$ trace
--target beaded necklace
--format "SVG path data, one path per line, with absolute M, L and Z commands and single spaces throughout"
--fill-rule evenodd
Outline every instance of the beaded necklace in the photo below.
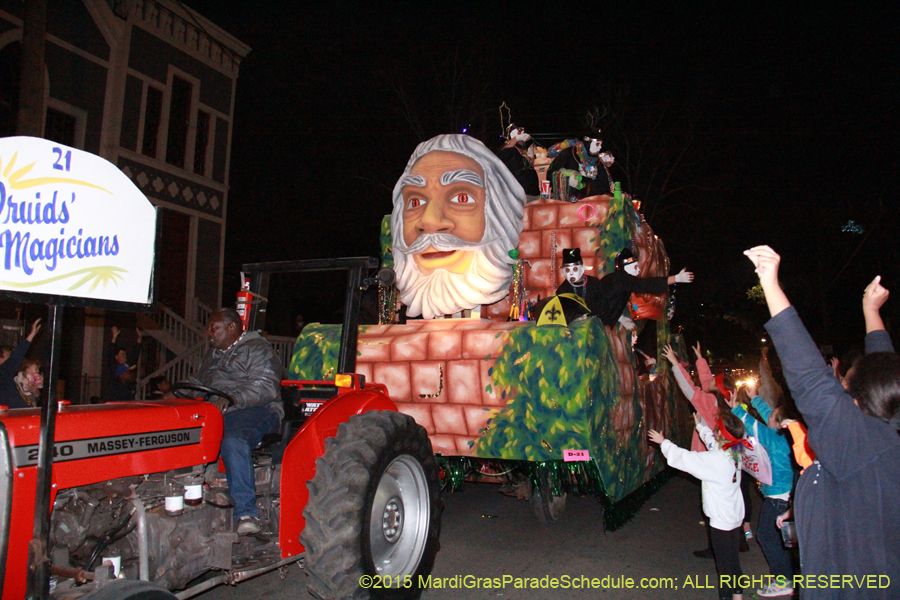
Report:
M 585 298 L 586 282 L 586 278 L 584 278 L 581 283 L 570 283 L 572 286 L 576 294 L 577 295 L 582 298 Z
M 588 153 L 585 152 L 585 148 L 583 143 L 580 142 L 575 145 L 575 152 L 579 162 L 579 170 L 582 175 L 592 179 L 596 178 L 598 171 L 599 156 L 592 156 Z

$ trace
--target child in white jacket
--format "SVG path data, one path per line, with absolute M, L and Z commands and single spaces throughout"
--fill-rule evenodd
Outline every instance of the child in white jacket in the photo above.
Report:
M 744 515 L 744 504 L 740 488 L 741 468 L 741 442 L 745 432 L 743 423 L 734 414 L 726 413 L 720 417 L 714 433 L 696 413 L 694 417 L 699 437 L 710 450 L 705 452 L 694 452 L 678 447 L 659 432 L 652 430 L 648 432 L 649 439 L 659 445 L 670 466 L 686 472 L 701 480 L 703 511 L 710 521 L 712 546 L 719 580 L 719 600 L 742 600 L 742 589 L 738 584 L 738 579 L 742 574 L 739 558 L 739 545 L 742 538 L 742 523 Z

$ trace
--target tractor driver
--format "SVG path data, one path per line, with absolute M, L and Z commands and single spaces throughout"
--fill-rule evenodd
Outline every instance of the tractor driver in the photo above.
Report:
M 270 343 L 257 332 L 244 332 L 240 317 L 234 309 L 223 308 L 213 312 L 209 318 L 206 332 L 210 348 L 202 361 L 198 372 L 182 383 L 203 385 L 229 394 L 234 397 L 236 403 L 230 407 L 224 398 L 212 396 L 209 401 L 222 411 L 224 418 L 224 431 L 220 453 L 226 468 L 228 487 L 234 503 L 234 517 L 238 522 L 237 531 L 238 535 L 253 535 L 261 530 L 256 503 L 255 481 L 251 453 L 265 434 L 278 432 L 283 415 L 280 384 L 282 371 L 281 363 Z

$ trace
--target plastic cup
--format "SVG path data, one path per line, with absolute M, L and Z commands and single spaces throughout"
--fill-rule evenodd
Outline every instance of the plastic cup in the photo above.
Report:
M 783 521 L 781 530 L 783 545 L 787 548 L 792 548 L 796 546 L 798 540 L 796 527 L 794 521 Z

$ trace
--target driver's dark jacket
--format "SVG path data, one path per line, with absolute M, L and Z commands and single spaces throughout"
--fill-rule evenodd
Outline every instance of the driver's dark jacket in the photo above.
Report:
M 199 384 L 231 394 L 235 399 L 237 409 L 271 405 L 283 419 L 284 412 L 281 400 L 281 383 L 282 369 L 281 362 L 270 343 L 256 332 L 247 332 L 234 345 L 223 351 L 211 348 L 204 357 L 197 373 L 185 380 L 185 383 Z

